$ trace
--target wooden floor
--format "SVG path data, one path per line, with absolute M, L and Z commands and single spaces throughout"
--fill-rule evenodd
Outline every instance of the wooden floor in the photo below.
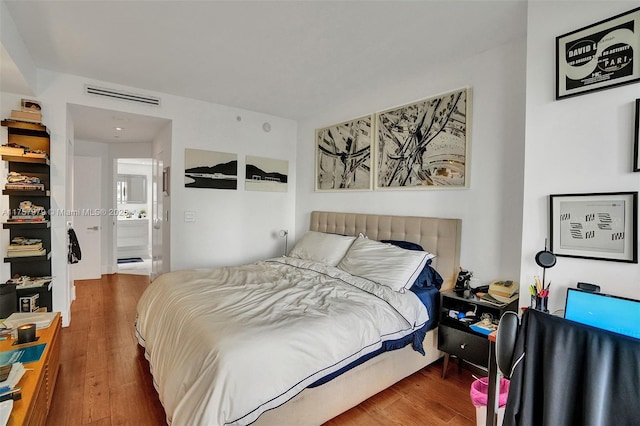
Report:
M 153 385 L 147 362 L 135 339 L 133 326 L 137 301 L 148 284 L 148 276 L 116 274 L 103 276 L 101 280 L 76 281 L 76 299 L 71 306 L 71 322 L 69 327 L 63 328 L 61 338 L 61 367 L 47 423 L 51 426 L 92 425 L 166 425 L 164 412 Z M 442 364 L 438 362 L 418 372 L 327 423 L 327 426 L 367 425 L 475 425 L 475 409 L 470 401 L 469 390 L 473 379 L 470 372 L 450 364 L 446 381 L 440 378 Z

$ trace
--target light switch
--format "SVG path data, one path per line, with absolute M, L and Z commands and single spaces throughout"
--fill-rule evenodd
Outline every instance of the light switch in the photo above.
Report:
M 196 215 L 194 211 L 185 211 L 184 214 L 184 221 L 187 222 L 195 222 L 196 220 Z

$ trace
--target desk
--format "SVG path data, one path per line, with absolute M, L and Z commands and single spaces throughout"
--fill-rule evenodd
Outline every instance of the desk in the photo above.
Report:
M 5 351 L 27 346 L 45 343 L 46 347 L 40 359 L 36 362 L 25 364 L 25 368 L 31 370 L 26 372 L 17 385 L 22 391 L 22 398 L 14 403 L 12 411 L 7 424 L 8 426 L 29 425 L 45 425 L 60 364 L 60 347 L 59 340 L 61 332 L 61 321 L 60 316 L 58 312 L 49 328 L 35 330 L 39 340 L 35 342 L 12 347 L 13 339 L 0 341 L 0 351 Z

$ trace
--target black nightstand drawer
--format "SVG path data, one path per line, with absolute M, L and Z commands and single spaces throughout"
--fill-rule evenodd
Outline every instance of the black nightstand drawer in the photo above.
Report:
M 487 338 L 476 335 L 466 331 L 459 330 L 440 323 L 438 330 L 438 349 L 452 355 L 457 356 L 474 364 L 486 367 L 488 366 L 489 346 L 489 342 Z

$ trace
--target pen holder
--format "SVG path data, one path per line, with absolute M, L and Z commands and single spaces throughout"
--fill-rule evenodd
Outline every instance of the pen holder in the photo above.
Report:
M 531 298 L 531 306 L 533 309 L 545 312 L 549 312 L 547 306 L 548 301 L 548 297 L 543 297 L 536 295 L 532 295 Z

